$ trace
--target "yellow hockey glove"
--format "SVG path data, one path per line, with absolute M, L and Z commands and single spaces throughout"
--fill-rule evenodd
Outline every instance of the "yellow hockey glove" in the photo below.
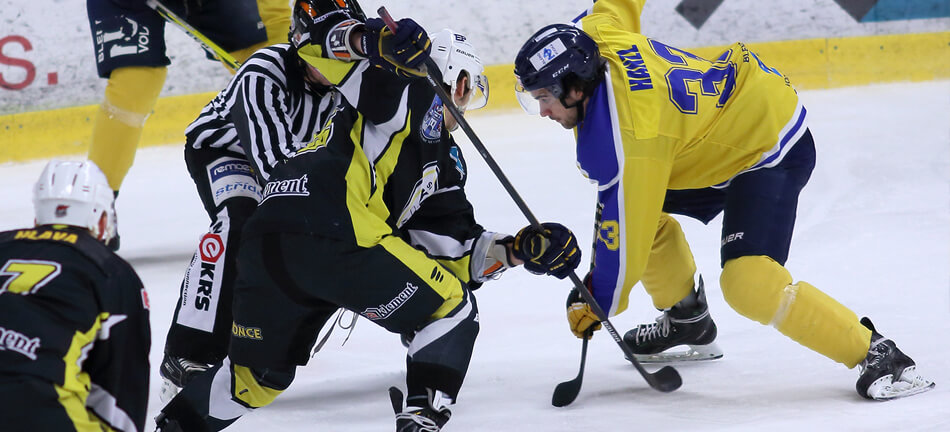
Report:
M 586 303 L 575 287 L 570 293 L 567 299 L 567 317 L 570 328 L 573 334 L 579 338 L 583 338 L 586 331 L 590 328 L 594 331 L 600 330 L 601 326 L 600 321 L 596 314 L 591 310 L 590 305 Z

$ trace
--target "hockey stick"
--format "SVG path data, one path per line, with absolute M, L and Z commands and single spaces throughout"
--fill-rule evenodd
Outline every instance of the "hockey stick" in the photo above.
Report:
M 158 0 L 146 0 L 146 4 L 157 12 L 167 21 L 176 25 L 184 31 L 195 40 L 202 45 L 202 47 L 220 61 L 233 70 L 237 70 L 241 65 L 226 51 L 190 25 L 176 14 L 170 9 Z
M 586 360 L 588 343 L 593 333 L 592 327 L 585 331 L 582 344 L 580 366 L 577 376 L 573 379 L 565 382 L 559 383 L 556 387 L 552 396 L 552 405 L 556 407 L 563 407 L 573 402 L 578 395 L 582 384 L 583 376 Z
M 425 61 L 425 77 L 450 112 L 513 200 L 528 220 L 532 226 L 541 229 L 540 223 L 527 206 L 465 119 L 441 84 L 442 80 L 441 73 L 433 60 L 428 56 Z M 682 380 L 677 371 L 670 366 L 666 366 L 653 373 L 647 372 L 636 359 L 634 354 L 624 342 L 619 334 L 593 296 L 574 271 L 570 273 L 570 278 L 574 285 L 608 332 L 622 350 L 626 357 L 635 367 L 651 387 L 662 392 L 672 392 L 681 386 Z M 393 33 L 397 30 L 397 25 L 388 12 L 383 6 L 376 11 Z

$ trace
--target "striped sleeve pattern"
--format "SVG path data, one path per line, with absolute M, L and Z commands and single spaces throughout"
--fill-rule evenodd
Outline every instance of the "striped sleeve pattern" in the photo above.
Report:
M 340 96 L 335 92 L 318 93 L 303 82 L 303 74 L 295 61 L 296 54 L 288 44 L 278 44 L 259 50 L 242 66 L 227 86 L 204 108 L 199 116 L 186 130 L 187 145 L 197 149 L 208 148 L 222 148 L 245 155 L 263 180 L 267 180 L 272 169 L 279 161 L 289 158 L 300 148 L 306 145 L 314 134 L 321 129 L 323 121 L 334 107 L 340 102 Z

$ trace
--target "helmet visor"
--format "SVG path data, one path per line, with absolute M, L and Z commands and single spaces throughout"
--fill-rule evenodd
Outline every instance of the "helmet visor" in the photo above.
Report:
M 487 77 L 483 74 L 480 74 L 475 77 L 471 96 L 467 105 L 466 104 L 466 109 L 471 110 L 481 109 L 487 105 L 489 94 L 489 85 Z
M 520 105 L 525 112 L 532 115 L 536 115 L 540 114 L 540 104 L 532 95 L 529 91 L 524 88 L 519 78 L 516 82 L 515 87 L 516 96 Z

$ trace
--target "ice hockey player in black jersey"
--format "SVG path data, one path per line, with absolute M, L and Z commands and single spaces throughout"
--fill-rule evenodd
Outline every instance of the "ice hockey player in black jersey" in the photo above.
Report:
M 143 431 L 145 423 L 149 380 L 148 356 L 151 342 L 147 296 L 144 287 L 132 267 L 106 246 L 115 234 L 113 193 L 103 173 L 90 161 L 52 161 L 46 166 L 34 188 L 35 227 L 0 233 L 0 429 L 8 431 Z
M 314 47 L 309 53 L 339 50 L 353 57 L 367 56 L 369 60 L 338 64 L 317 62 L 347 99 L 310 143 L 271 171 L 260 205 L 245 226 L 239 254 L 229 358 L 193 378 L 156 418 L 160 431 L 220 430 L 251 410 L 271 403 L 293 380 L 295 367 L 306 364 L 317 333 L 339 304 L 396 334 L 412 334 L 407 357 L 407 397 L 396 417 L 397 431 L 438 431 L 451 418 L 449 409 L 461 389 L 478 331 L 478 310 L 472 290 L 509 268 L 523 263 L 528 271 L 564 278 L 577 266 L 580 256 L 574 235 L 561 224 L 547 223 L 541 231 L 527 226 L 514 236 L 487 231 L 475 221 L 473 209 L 464 192 L 468 167 L 450 132 L 457 121 L 443 112 L 443 103 L 425 80 L 399 78 L 393 70 L 410 73 L 430 53 L 428 34 L 412 20 L 402 20 L 396 34 L 387 33 L 375 19 L 360 23 L 341 13 L 329 32 L 309 35 L 316 44 L 328 41 L 327 47 Z M 444 84 L 460 107 L 476 108 L 488 92 L 480 61 L 465 36 L 445 30 L 433 36 L 431 53 L 448 82 Z M 330 47 L 335 40 L 362 41 L 358 46 Z M 374 44 L 384 52 L 367 53 L 366 46 Z M 315 16 L 314 22 L 328 23 L 328 18 Z M 211 385 L 229 381 L 230 386 Z
M 341 101 L 341 97 L 317 69 L 304 63 L 297 54 L 298 43 L 284 43 L 263 48 L 251 55 L 228 84 L 186 129 L 185 162 L 210 220 L 208 231 L 200 238 L 197 249 L 183 277 L 180 295 L 166 340 L 160 374 L 163 380 L 160 397 L 167 403 L 191 376 L 226 357 L 231 331 L 231 307 L 236 270 L 235 265 L 242 228 L 261 200 L 262 184 L 267 181 L 274 166 L 308 143 L 313 135 L 321 129 L 328 115 Z M 294 19 L 290 34 L 290 41 L 299 40 L 294 35 L 310 28 Z

